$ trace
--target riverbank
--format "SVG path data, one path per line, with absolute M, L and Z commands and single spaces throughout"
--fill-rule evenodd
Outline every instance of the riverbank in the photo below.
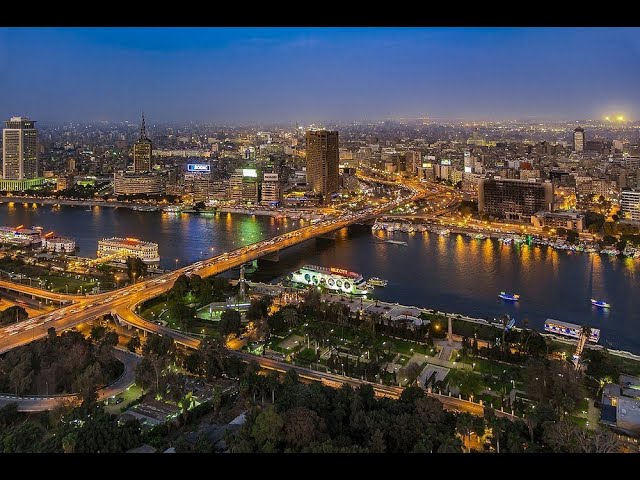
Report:
M 446 237 L 452 233 L 464 235 L 473 239 L 483 240 L 488 238 L 498 240 L 505 245 L 518 244 L 540 245 L 547 246 L 557 250 L 562 250 L 570 252 L 599 253 L 603 255 L 616 256 L 620 255 L 635 259 L 640 259 L 640 249 L 627 245 L 622 252 L 613 247 L 600 248 L 599 242 L 583 240 L 573 244 L 560 237 L 544 237 L 533 235 L 524 235 L 513 233 L 497 232 L 489 228 L 483 229 L 446 226 L 427 222 L 423 223 L 393 222 L 377 221 L 372 228 L 374 232 L 378 231 L 411 233 L 430 232 Z
M 326 293 L 322 295 L 322 300 L 345 303 L 353 313 L 361 311 L 380 314 L 392 319 L 403 319 L 409 317 L 429 317 L 438 316 L 443 318 L 451 317 L 454 325 L 455 334 L 455 322 L 464 322 L 502 329 L 502 324 L 496 321 L 490 321 L 486 319 L 469 316 L 454 312 L 448 312 L 420 307 L 381 301 L 359 297 L 351 297 Z M 277 295 L 292 288 L 279 283 L 273 284 L 247 281 L 247 285 L 257 293 L 273 295 Z M 537 331 L 543 336 L 555 342 L 574 346 L 578 345 L 576 340 L 562 337 L 542 331 Z M 627 351 L 614 349 L 606 349 L 610 354 L 630 360 L 640 362 L 640 355 L 635 354 Z M 601 345 L 588 343 L 584 348 L 602 351 L 605 347 Z M 521 331 L 522 327 L 514 326 L 512 330 Z
M 96 206 L 100 207 L 121 208 L 127 208 L 135 210 L 156 211 L 159 207 L 152 205 L 146 205 L 138 203 L 128 202 L 110 201 L 86 199 L 81 200 L 33 197 L 19 196 L 0 196 L 0 204 L 5 203 L 23 204 L 60 205 L 82 207 L 91 207 Z

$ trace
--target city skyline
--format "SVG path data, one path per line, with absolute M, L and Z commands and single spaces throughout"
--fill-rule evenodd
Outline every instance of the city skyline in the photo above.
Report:
M 499 120 L 532 118 L 585 119 L 622 115 L 626 118 L 639 118 L 640 96 L 632 83 L 640 71 L 640 30 L 598 28 L 140 28 L 0 28 L 0 64 L 8 68 L 0 83 L 3 92 L 13 92 L 2 101 L 4 118 L 21 115 L 49 123 L 138 120 L 142 110 L 157 123 L 178 121 L 251 123 L 268 121 L 299 122 L 347 121 L 359 118 L 384 119 L 427 117 L 441 119 Z M 42 71 L 54 73 L 43 81 Z M 595 69 L 592 58 L 600 59 Z

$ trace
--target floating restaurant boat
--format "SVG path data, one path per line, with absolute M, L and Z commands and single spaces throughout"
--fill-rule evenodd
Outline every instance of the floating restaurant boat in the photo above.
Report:
M 552 319 L 548 319 L 545 321 L 544 330 L 547 332 L 571 337 L 575 339 L 579 339 L 583 328 L 579 325 Z M 600 336 L 600 330 L 596 328 L 591 328 L 590 331 L 589 342 L 598 343 Z
M 330 267 L 330 268 L 312 265 L 306 265 L 301 268 L 292 274 L 292 281 L 298 283 L 306 285 L 321 285 L 331 291 L 335 291 L 339 293 L 345 293 L 357 295 L 366 295 L 368 292 L 366 283 L 361 274 L 338 268 Z

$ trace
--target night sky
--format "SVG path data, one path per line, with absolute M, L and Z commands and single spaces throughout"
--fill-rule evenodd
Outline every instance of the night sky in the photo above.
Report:
M 23 114 L 41 122 L 116 120 L 137 121 L 143 109 L 150 122 L 210 121 L 215 122 L 312 122 L 429 116 L 435 118 L 480 120 L 537 118 L 569 120 L 601 117 L 617 111 L 638 120 L 640 113 L 640 29 L 622 28 L 208 28 L 1 28 L 0 33 L 0 118 Z

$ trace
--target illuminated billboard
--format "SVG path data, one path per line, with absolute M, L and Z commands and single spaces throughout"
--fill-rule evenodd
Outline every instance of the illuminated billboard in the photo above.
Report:
M 210 172 L 210 165 L 208 164 L 188 164 L 187 167 L 187 171 L 190 172 L 206 172 L 206 173 Z
M 430 168 L 432 167 L 432 163 L 428 162 L 423 162 L 422 165 L 423 168 Z
M 257 178 L 257 173 L 256 169 L 242 169 L 243 178 L 244 177 L 252 177 Z
M 447 159 L 442 159 L 440 163 L 442 165 L 451 165 L 451 160 Z
M 464 172 L 467 173 L 472 173 L 472 167 L 468 166 L 465 166 L 464 168 Z

